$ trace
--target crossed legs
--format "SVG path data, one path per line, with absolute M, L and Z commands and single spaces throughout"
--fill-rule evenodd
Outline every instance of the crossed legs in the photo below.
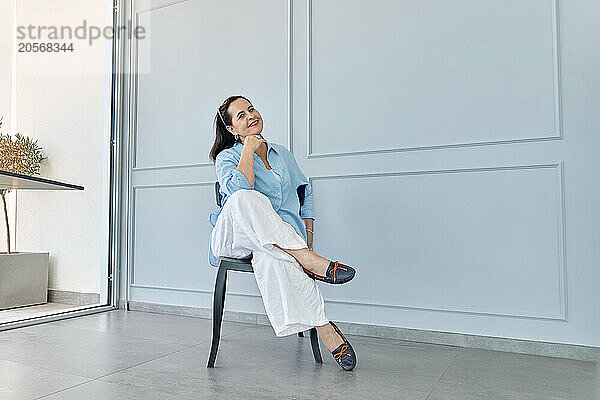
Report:
M 270 321 L 278 336 L 296 333 L 304 325 L 315 326 L 326 347 L 331 351 L 337 348 L 343 341 L 324 316 L 324 302 L 315 282 L 302 271 L 302 267 L 323 276 L 330 262 L 308 249 L 304 239 L 298 235 L 292 226 L 281 219 L 274 210 L 268 198 L 258 191 L 250 190 L 240 190 L 233 193 L 227 200 L 221 211 L 211 239 L 211 247 L 217 256 L 243 257 L 253 253 L 253 264 L 255 275 Z
M 307 248 L 297 250 L 281 248 L 282 250 L 291 255 L 305 268 L 319 275 L 325 275 L 328 266 L 330 261 L 313 252 Z M 343 341 L 333 328 L 331 324 L 328 323 L 320 326 L 315 326 L 316 329 L 323 342 L 331 352 L 344 342 Z

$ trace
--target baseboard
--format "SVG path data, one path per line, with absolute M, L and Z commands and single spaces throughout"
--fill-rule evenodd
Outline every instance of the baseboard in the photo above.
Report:
M 77 305 L 85 305 L 100 304 L 100 294 L 96 293 L 85 293 L 52 289 L 48 289 L 48 302 L 54 302 L 66 304 Z
M 507 352 L 596 362 L 600 361 L 600 347 L 596 347 L 526 340 L 464 334 L 403 328 L 336 321 L 336 323 L 344 333 L 351 335 L 395 339 L 418 342 Z M 176 315 L 208 319 L 212 319 L 212 310 L 203 308 L 142 302 L 129 301 L 129 310 Z M 225 311 L 223 319 L 229 321 L 263 325 L 271 325 L 266 315 L 242 312 Z

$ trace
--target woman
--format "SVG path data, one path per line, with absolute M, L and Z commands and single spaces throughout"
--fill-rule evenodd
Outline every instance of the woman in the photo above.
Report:
M 336 285 L 347 282 L 354 277 L 355 271 L 352 267 L 323 258 L 312 251 L 313 225 L 312 193 L 310 185 L 293 156 L 284 146 L 266 141 L 262 136 L 263 122 L 261 115 L 244 96 L 231 96 L 218 108 L 215 118 L 215 141 L 209 156 L 214 161 L 223 199 L 221 208 L 211 213 L 209 220 L 213 226 L 209 250 L 209 258 L 212 265 L 217 265 L 216 255 L 240 258 L 252 255 L 252 266 L 269 320 L 277 336 L 286 336 L 316 327 L 318 334 L 337 362 L 344 370 L 352 370 L 357 362 L 353 348 L 334 323 L 325 318 L 324 301 L 315 279 Z M 299 197 L 303 197 L 302 206 Z

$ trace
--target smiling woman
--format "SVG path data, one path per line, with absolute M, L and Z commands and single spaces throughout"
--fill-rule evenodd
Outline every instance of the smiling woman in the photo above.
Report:
M 254 107 L 249 100 L 242 96 L 232 96 L 223 104 L 232 105 L 232 114 L 230 115 L 227 108 L 221 110 L 222 106 L 217 109 L 217 119 L 215 120 L 216 128 L 216 136 L 215 141 L 210 153 L 210 158 L 215 161 L 218 154 L 223 150 L 230 147 L 237 141 L 242 143 L 245 137 L 253 135 L 258 135 L 260 139 L 264 140 L 260 134 L 263 128 L 262 118 L 259 112 Z M 226 114 L 224 119 L 223 112 Z M 224 122 L 227 118 L 228 123 Z
M 215 163 L 222 199 L 222 207 L 212 212 L 209 219 L 213 227 L 209 245 L 209 262 L 217 267 L 219 256 L 242 258 L 252 254 L 252 266 L 269 320 L 277 336 L 285 336 L 316 327 L 320 336 L 340 366 L 347 371 L 353 369 L 356 363 L 356 355 L 352 347 L 335 325 L 326 318 L 323 297 L 315 281 L 319 280 L 331 284 L 342 284 L 351 280 L 356 273 L 352 267 L 322 257 L 311 251 L 314 215 L 311 185 L 299 167 L 295 158 L 283 145 L 269 142 L 262 136 L 263 124 L 262 116 L 249 100 L 242 96 L 230 96 L 218 109 L 215 118 L 215 140 L 209 156 Z M 304 199 L 300 203 L 299 194 Z

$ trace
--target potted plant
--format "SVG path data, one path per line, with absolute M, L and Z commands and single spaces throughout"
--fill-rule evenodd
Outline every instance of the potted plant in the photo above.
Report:
M 12 189 L 0 189 L 6 236 L 7 252 L 0 252 L 0 310 L 10 308 L 43 303 L 47 303 L 48 287 L 49 253 L 27 252 L 12 252 L 10 246 L 10 230 L 6 202 L 6 196 Z M 21 174 L 30 175 L 39 174 L 40 165 L 47 157 L 43 156 L 37 142 L 16 132 L 14 141 L 10 134 L 0 134 L 0 170 Z M 0 118 L 0 129 L 2 125 L 2 118 Z

